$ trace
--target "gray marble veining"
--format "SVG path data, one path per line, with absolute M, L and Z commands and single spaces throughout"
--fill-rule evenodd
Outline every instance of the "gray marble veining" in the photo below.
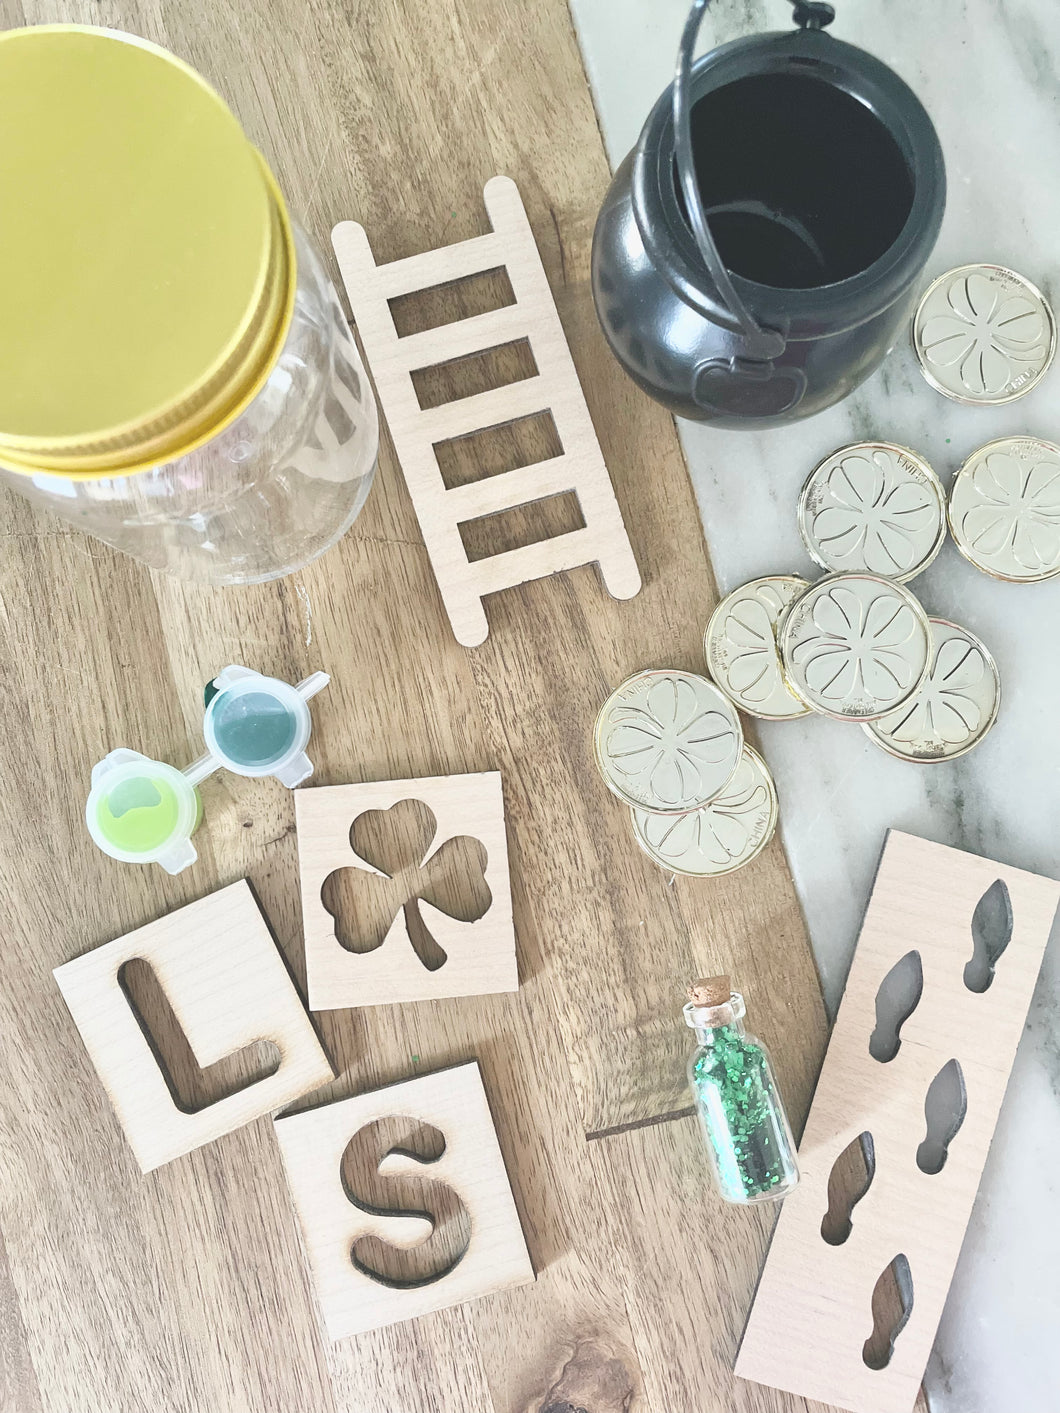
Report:
M 762 725 L 759 736 L 780 790 L 782 833 L 810 930 L 830 1008 L 838 1002 L 885 829 L 891 825 L 1054 876 L 1060 869 L 1060 579 L 1034 586 L 999 583 L 975 571 L 949 544 L 911 587 L 931 613 L 965 624 L 985 640 L 999 662 L 1003 687 L 999 724 L 976 751 L 951 763 L 921 766 L 891 759 L 855 727 L 817 717 Z M 871 50 L 913 85 L 936 123 L 947 161 L 949 198 L 942 234 L 927 276 L 965 262 L 990 261 L 1021 271 L 1055 303 L 1060 297 L 1060 5 L 1049 0 L 837 0 L 836 36 Z M 1060 1219 L 1060 943 L 1053 935 L 929 1368 L 927 1385 L 934 1413 L 1055 1413 L 1060 1407 Z M 768 572 L 817 575 L 796 531 L 796 502 L 804 477 L 825 454 L 846 442 L 875 438 L 900 442 L 925 455 L 946 484 L 965 456 L 992 438 L 1024 432 L 1060 443 L 1060 359 L 1030 395 L 1003 407 L 965 407 L 947 400 L 927 386 L 905 341 L 850 400 L 805 424 L 770 433 L 722 432 L 684 423 L 681 430 L 715 570 L 723 590 Z M 612 163 L 622 160 L 672 70 L 686 0 L 571 0 Z M 717 0 L 703 27 L 702 46 L 790 23 L 788 0 Z

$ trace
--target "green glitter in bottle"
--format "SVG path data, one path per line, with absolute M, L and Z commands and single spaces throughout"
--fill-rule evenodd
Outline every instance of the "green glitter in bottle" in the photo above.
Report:
M 797 1185 L 799 1178 L 791 1133 L 767 1052 L 759 1041 L 745 1032 L 742 1022 L 745 1011 L 742 995 L 730 991 L 727 976 L 698 981 L 690 990 L 691 999 L 684 1007 L 685 1022 L 694 1029 L 699 1043 L 689 1066 L 689 1077 L 712 1165 L 721 1196 L 730 1203 L 745 1204 L 782 1198 Z

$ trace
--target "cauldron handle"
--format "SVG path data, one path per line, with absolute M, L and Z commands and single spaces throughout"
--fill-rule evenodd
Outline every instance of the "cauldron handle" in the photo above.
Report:
M 673 116 L 676 164 L 689 221 L 697 247 L 724 305 L 733 320 L 732 331 L 740 333 L 746 341 L 745 357 L 754 361 L 772 361 L 784 351 L 786 339 L 777 331 L 763 328 L 755 319 L 739 296 L 710 231 L 696 179 L 692 147 L 689 95 L 692 57 L 700 25 L 711 0 L 694 0 L 681 37 L 673 89 Z M 803 28 L 821 29 L 834 19 L 834 8 L 820 0 L 792 0 L 795 20 Z

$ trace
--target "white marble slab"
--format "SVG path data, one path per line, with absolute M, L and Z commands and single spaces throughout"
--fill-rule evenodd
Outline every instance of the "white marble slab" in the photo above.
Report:
M 841 992 L 884 831 L 894 826 L 1047 874 L 1060 870 L 1060 581 L 1026 586 L 1002 584 L 977 573 L 950 545 L 912 586 L 930 612 L 964 623 L 983 638 L 999 662 L 1004 692 L 999 723 L 980 748 L 954 763 L 918 766 L 891 759 L 857 728 L 817 718 L 762 726 L 761 739 L 781 792 L 783 835 L 831 1009 Z M 948 168 L 949 200 L 942 234 L 927 274 L 978 259 L 1010 265 L 1060 300 L 1060 5 L 1054 0 L 836 0 L 835 35 L 868 49 L 896 69 L 918 92 L 937 125 Z M 926 1381 L 934 1413 L 1057 1413 L 1060 1403 L 1060 946 L 1054 933 Z M 995 436 L 1027 432 L 1060 442 L 1060 360 L 1027 398 L 999 409 L 968 408 L 950 402 L 927 387 L 904 340 L 877 374 L 844 404 L 804 424 L 771 433 L 721 432 L 685 423 L 681 429 L 715 570 L 723 590 L 767 572 L 815 573 L 796 530 L 795 505 L 800 483 L 820 458 L 843 443 L 866 438 L 892 439 L 924 453 L 946 483 L 965 455 Z M 686 0 L 571 0 L 612 163 L 635 143 L 644 117 L 670 77 Z M 788 27 L 787 0 L 717 0 L 703 27 L 702 48 L 753 31 Z

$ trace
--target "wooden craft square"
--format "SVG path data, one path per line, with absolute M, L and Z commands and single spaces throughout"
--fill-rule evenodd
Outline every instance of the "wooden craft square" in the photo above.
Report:
M 490 1293 L 533 1282 L 534 1276 L 477 1063 L 472 1062 L 274 1121 L 290 1189 L 304 1237 L 314 1287 L 329 1338 L 336 1340 L 446 1308 Z M 406 1249 L 426 1239 L 434 1228 L 431 1219 L 416 1214 L 362 1207 L 347 1194 L 340 1169 L 347 1145 L 366 1125 L 392 1117 L 428 1124 L 442 1132 L 445 1146 L 440 1158 L 429 1164 L 397 1148 L 389 1151 L 378 1166 L 380 1176 L 420 1176 L 449 1187 L 463 1203 L 469 1219 L 469 1242 L 458 1262 L 438 1278 L 411 1285 L 385 1284 L 353 1263 L 355 1243 L 369 1236 Z
M 242 880 L 58 967 L 54 976 L 142 1171 L 147 1172 L 279 1108 L 335 1077 L 246 880 Z M 269 1040 L 279 1049 L 279 1065 L 273 1073 L 195 1112 L 179 1108 L 150 1043 L 118 980 L 122 966 L 136 958 L 148 962 L 202 1069 L 257 1041 Z
M 309 1002 L 314 1011 L 517 990 L 518 982 L 501 775 L 494 772 L 301 789 L 295 795 Z M 385 882 L 390 875 L 358 854 L 350 836 L 358 819 L 379 812 L 386 813 L 411 801 L 426 807 L 428 824 L 412 872 L 426 879 L 457 841 L 480 844 L 486 860 L 471 867 L 486 907 L 480 916 L 470 921 L 452 916 L 420 895 L 415 905 L 421 936 L 425 929 L 433 954 L 427 961 L 412 943 L 408 906 L 397 903 L 388 931 L 377 946 L 364 938 L 364 916 L 352 909 L 333 914 L 325 904 L 324 891 L 330 877 L 345 869 L 360 871 L 353 881 L 361 890 L 373 877 Z

